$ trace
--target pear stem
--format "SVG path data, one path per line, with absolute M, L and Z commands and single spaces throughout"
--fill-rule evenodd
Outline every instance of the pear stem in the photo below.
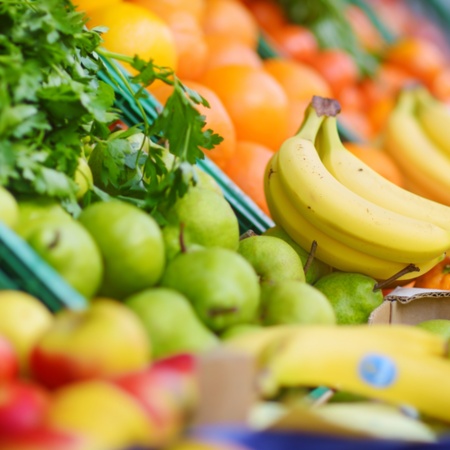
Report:
M 184 232 L 185 224 L 180 222 L 179 244 L 180 244 L 181 253 L 186 253 L 187 251 L 187 249 L 184 238 Z
M 391 283 L 399 278 L 404 275 L 411 272 L 417 272 L 421 269 L 414 264 L 412 263 L 410 264 L 409 264 L 403 269 L 398 272 L 389 278 L 385 280 L 378 282 L 374 285 L 373 291 L 376 291 L 384 288 L 389 286 Z
M 317 247 L 317 241 L 313 240 L 312 245 L 311 243 L 311 248 L 309 252 L 308 257 L 304 266 L 304 271 L 305 275 L 306 275 L 315 257 L 315 255 Z

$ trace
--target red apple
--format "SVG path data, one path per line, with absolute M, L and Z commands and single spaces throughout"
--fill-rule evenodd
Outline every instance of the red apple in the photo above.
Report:
M 4 380 L 9 380 L 13 379 L 17 377 L 19 372 L 19 361 L 18 356 L 12 344 L 7 339 L 0 335 L 0 383 Z
M 145 330 L 138 316 L 126 306 L 117 301 L 104 298 L 93 300 L 87 309 L 81 311 L 69 310 L 62 310 L 55 314 L 53 323 L 37 342 L 30 356 L 30 368 L 32 376 L 44 385 L 50 388 L 55 388 L 74 381 L 118 375 L 144 368 L 150 363 L 150 344 Z
M 166 446 L 179 436 L 187 424 L 187 420 L 195 401 L 196 394 L 195 373 L 195 356 L 188 354 L 180 354 L 157 362 L 143 370 L 130 373 L 114 379 L 113 383 L 123 389 L 137 400 L 145 410 L 150 421 L 154 426 L 156 433 L 153 437 L 153 446 Z
M 9 436 L 18 435 L 37 428 L 41 425 L 44 419 L 50 403 L 50 394 L 42 387 L 32 382 L 21 380 L 13 380 L 0 383 L 0 436 Z
M 43 427 L 15 436 L 0 436 L 0 448 L 6 450 L 94 450 L 85 437 L 69 433 L 51 429 L 47 427 Z

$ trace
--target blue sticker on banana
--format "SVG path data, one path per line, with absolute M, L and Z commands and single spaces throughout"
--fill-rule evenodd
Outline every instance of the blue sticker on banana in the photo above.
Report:
M 370 354 L 363 357 L 359 365 L 358 370 L 359 376 L 368 384 L 376 388 L 385 388 L 393 384 L 397 377 L 397 368 L 395 362 L 390 358 L 384 355 L 374 354 Z

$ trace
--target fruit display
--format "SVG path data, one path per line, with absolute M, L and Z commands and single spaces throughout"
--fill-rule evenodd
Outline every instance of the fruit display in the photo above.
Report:
M 0 450 L 191 450 L 266 450 L 249 439 L 239 439 L 236 427 L 258 439 L 279 439 L 273 448 L 294 448 L 296 443 L 328 439 L 329 448 L 356 445 L 445 445 L 450 435 L 449 289 L 450 207 L 447 191 L 449 92 L 445 91 L 446 50 L 440 29 L 398 0 L 297 2 L 289 0 L 63 0 L 35 0 L 0 4 L 0 197 Z M 391 10 L 404 18 L 400 28 L 394 28 L 387 14 Z M 428 24 L 428 34 L 415 32 L 413 24 Z

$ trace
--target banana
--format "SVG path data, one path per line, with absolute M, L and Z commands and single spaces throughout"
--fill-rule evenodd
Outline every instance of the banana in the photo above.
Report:
M 306 113 L 305 119 L 297 135 L 286 140 L 278 150 L 278 171 L 285 191 L 295 208 L 309 221 L 323 232 L 349 246 L 382 259 L 406 263 L 411 261 L 424 262 L 436 258 L 450 248 L 450 232 L 432 223 L 408 217 L 381 207 L 364 199 L 337 181 L 324 166 L 314 145 L 316 136 L 324 117 L 318 115 L 311 104 Z
M 264 180 L 265 193 L 269 209 L 274 222 L 278 224 L 304 249 L 310 249 L 314 240 L 317 242 L 316 257 L 338 270 L 363 273 L 380 281 L 387 280 L 404 269 L 408 264 L 381 259 L 348 246 L 324 233 L 306 220 L 294 206 L 286 195 L 280 182 L 277 163 L 279 154 L 275 153 L 267 165 Z M 395 280 L 404 281 L 413 279 L 430 270 L 445 256 L 443 254 L 424 263 L 418 263 L 414 261 L 408 261 L 416 265 L 417 271 L 407 273 Z
M 445 338 L 412 325 L 400 324 L 381 324 L 375 325 L 360 324 L 356 325 L 280 325 L 264 327 L 257 331 L 232 337 L 224 341 L 224 345 L 246 352 L 256 359 L 261 367 L 266 367 L 279 359 L 287 364 L 290 357 L 293 372 L 302 370 L 303 361 L 296 356 L 296 352 L 303 352 L 303 346 L 310 347 L 319 359 L 322 354 L 340 348 L 344 354 L 348 348 L 353 352 L 378 352 L 383 351 L 395 354 L 399 353 L 417 357 L 430 356 L 446 358 L 448 351 L 448 342 Z M 338 356 L 342 353 L 338 351 Z
M 421 126 L 415 114 L 416 102 L 414 91 L 409 88 L 400 93 L 396 106 L 388 118 L 384 132 L 383 147 L 395 160 L 405 175 L 411 182 L 411 190 L 416 186 L 424 195 L 428 195 L 430 199 L 445 205 L 450 205 L 450 159 L 429 138 Z
M 318 406 L 310 412 L 322 419 L 328 424 L 330 423 L 343 428 L 349 431 L 360 432 L 365 435 L 380 439 L 399 440 L 413 442 L 437 442 L 437 435 L 430 426 L 419 420 L 409 416 L 402 412 L 401 408 L 389 404 L 370 401 L 364 401 L 360 402 L 338 403 L 330 403 Z
M 345 329 L 346 339 L 339 339 L 337 330 L 317 331 L 315 337 L 306 329 L 303 335 L 299 332 L 294 339 L 284 341 L 282 347 L 274 352 L 265 368 L 266 374 L 277 387 L 324 386 L 353 393 L 399 405 L 408 405 L 434 418 L 450 422 L 450 359 L 426 354 L 414 354 L 411 347 L 409 353 L 393 339 L 388 346 L 381 332 L 376 340 L 372 335 L 369 340 L 362 330 L 355 329 L 353 333 Z M 367 326 L 371 329 L 379 326 Z
M 336 117 L 326 117 L 323 122 L 316 141 L 316 148 L 323 163 L 330 173 L 341 183 L 349 189 L 369 201 L 389 210 L 417 219 L 427 221 L 450 231 L 450 207 L 438 203 L 404 189 L 386 179 L 350 152 L 341 142 L 337 127 Z M 450 119 L 448 125 L 450 131 Z
M 419 122 L 425 132 L 432 142 L 445 154 L 450 158 L 450 110 L 449 106 L 432 96 L 430 92 L 424 87 L 419 87 L 415 90 L 417 101 L 417 112 L 416 114 Z

